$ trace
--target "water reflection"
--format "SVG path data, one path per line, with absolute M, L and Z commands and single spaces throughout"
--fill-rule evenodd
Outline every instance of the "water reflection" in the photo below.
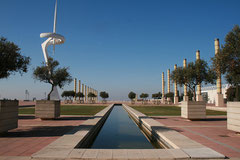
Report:
M 108 118 L 97 136 L 91 147 L 91 148 L 102 149 L 154 149 L 153 145 L 149 142 L 143 134 L 138 127 L 128 115 L 128 113 L 123 109 L 122 105 L 115 105 Z

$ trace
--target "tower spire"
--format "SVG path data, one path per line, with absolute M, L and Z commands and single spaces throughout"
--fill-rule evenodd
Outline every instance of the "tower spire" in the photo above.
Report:
M 57 0 L 56 0 L 55 7 L 54 20 L 53 34 L 54 33 L 56 33 L 56 29 L 57 17 Z

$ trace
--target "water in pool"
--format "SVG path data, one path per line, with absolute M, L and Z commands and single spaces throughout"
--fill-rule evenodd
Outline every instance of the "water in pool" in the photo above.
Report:
M 98 149 L 148 149 L 152 149 L 154 148 L 152 144 L 151 144 L 140 130 L 133 120 L 129 117 L 128 113 L 123 109 L 122 105 L 114 105 L 114 107 L 110 114 L 105 123 L 98 134 L 91 147 L 89 148 Z

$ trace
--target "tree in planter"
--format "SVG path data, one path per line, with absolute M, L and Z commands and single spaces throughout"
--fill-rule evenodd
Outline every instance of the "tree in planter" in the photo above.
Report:
M 155 105 L 155 101 L 156 99 L 158 103 L 158 99 L 161 99 L 162 95 L 162 94 L 163 93 L 160 92 L 152 94 L 152 98 L 154 99 L 154 103 Z
M 85 101 L 82 99 L 85 97 L 83 93 L 82 92 L 78 92 L 77 94 L 76 92 L 76 97 L 80 98 L 79 99 L 80 103 Z
M 19 72 L 22 76 L 22 74 L 27 72 L 27 68 L 30 62 L 30 58 L 21 55 L 20 48 L 15 44 L 13 42 L 7 41 L 7 39 L 3 37 L 0 37 L 0 79 L 7 78 L 12 74 Z M 0 130 L 0 135 L 2 132 L 6 132 L 11 129 L 17 128 L 18 124 L 18 114 L 18 103 L 20 103 L 16 100 L 6 100 L 4 99 L 0 101 Z
M 61 95 L 61 96 L 65 98 L 65 101 L 68 101 L 65 103 L 68 103 L 69 91 L 63 91 Z
M 34 79 L 38 80 L 42 82 L 48 83 L 52 86 L 47 98 L 47 100 L 50 100 L 50 95 L 55 87 L 58 86 L 61 88 L 65 85 L 70 83 L 72 82 L 72 78 L 68 71 L 68 68 L 66 67 L 61 68 L 57 68 L 59 64 L 59 62 L 54 60 L 50 57 L 49 57 L 47 66 L 43 61 L 42 66 L 38 66 L 38 67 L 34 69 L 33 75 Z
M 104 103 L 106 103 L 106 99 L 109 98 L 109 94 L 107 92 L 103 91 L 104 92 L 100 92 L 100 96 L 103 100 L 101 101 Z
M 22 56 L 20 50 L 20 48 L 15 44 L 13 42 L 7 41 L 7 39 L 3 37 L 0 37 L 0 75 L 0 79 L 4 78 L 8 78 L 9 76 L 15 72 L 19 72 L 22 76 L 22 73 L 27 72 L 27 68 L 30 62 L 30 57 Z
M 146 93 L 142 93 L 140 96 L 141 99 L 142 97 L 142 102 L 144 105 L 146 101 L 146 97 L 147 99 L 149 95 Z
M 236 86 L 240 85 L 240 27 L 237 25 L 235 25 L 233 29 L 226 35 L 225 40 L 225 44 L 221 46 L 220 52 L 212 58 L 213 64 L 213 68 L 219 71 L 220 73 L 225 74 L 225 78 L 227 82 L 233 86 L 235 86 L 236 88 L 235 92 L 235 100 L 240 101 L 239 92 L 238 86 L 237 88 Z
M 175 81 L 181 86 L 183 86 L 185 83 L 189 89 L 193 94 L 193 100 L 196 101 L 196 87 L 199 83 L 203 83 L 204 82 L 205 84 L 209 83 L 214 84 L 217 77 L 216 78 L 216 74 L 213 69 L 212 69 L 208 66 L 206 61 L 199 59 L 194 62 L 190 62 L 187 66 L 186 68 L 180 67 L 172 71 L 171 76 L 171 78 L 173 82 Z
M 68 92 L 69 96 L 69 99 L 72 104 L 73 99 L 72 101 L 72 99 L 76 96 L 76 93 L 72 90 L 68 91 L 69 93 Z
M 171 102 L 175 101 L 174 100 L 174 93 L 172 92 L 170 92 L 165 95 L 166 98 L 170 98 Z
M 239 86 L 231 86 L 227 89 L 226 93 L 227 99 L 227 101 L 234 101 L 235 98 L 236 100 L 236 87 L 238 87 L 238 90 L 240 90 L 240 86 L 238 85 Z M 240 99 L 240 93 L 238 96 L 238 99 Z
M 89 98 L 91 103 L 94 103 L 94 98 L 97 96 L 93 93 L 91 91 L 88 95 L 88 99 Z M 107 96 L 106 98 L 108 98 Z
M 132 104 L 134 104 L 134 98 L 136 97 L 136 93 L 135 93 L 131 91 L 128 95 L 128 97 L 131 101 Z

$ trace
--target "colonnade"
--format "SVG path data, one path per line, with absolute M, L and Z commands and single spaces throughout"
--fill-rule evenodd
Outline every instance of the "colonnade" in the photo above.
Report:
M 76 93 L 80 92 L 83 93 L 84 97 L 84 99 L 83 97 L 84 102 L 90 102 L 89 97 L 88 98 L 89 93 L 93 93 L 93 94 L 97 96 L 92 99 L 96 102 L 98 102 L 98 91 L 94 89 L 93 88 L 88 86 L 85 84 L 81 83 L 81 80 L 78 81 L 78 86 L 77 84 L 77 80 L 75 77 L 74 82 L 74 92 Z M 75 102 L 77 99 L 76 95 L 74 98 Z M 77 85 L 78 87 L 78 92 L 77 89 Z M 80 98 L 79 99 L 80 101 Z
M 224 102 L 222 91 L 221 80 L 221 74 L 219 70 L 217 70 L 217 87 L 216 104 L 214 105 L 219 106 L 223 106 Z M 165 85 L 164 76 L 164 72 L 162 72 L 162 103 L 166 104 L 165 93 Z M 197 83 L 196 100 L 197 101 L 203 101 L 203 98 L 201 92 L 201 83 L 199 83 L 198 85 Z M 178 85 L 176 81 L 174 83 L 174 104 L 178 104 L 179 101 L 178 96 Z M 215 55 L 217 55 L 220 51 L 219 39 L 215 39 L 214 43 L 215 49 Z M 170 69 L 168 69 L 167 72 L 167 91 L 168 93 L 171 92 L 170 87 Z M 189 100 L 187 92 L 188 92 L 188 88 L 186 84 L 184 86 L 184 92 L 183 101 L 187 101 Z M 199 60 L 200 58 L 200 50 L 197 50 L 196 53 L 196 60 Z M 187 66 L 187 59 L 184 59 L 183 62 L 183 67 L 186 68 Z M 178 69 L 177 68 L 177 64 L 174 65 L 174 70 Z

